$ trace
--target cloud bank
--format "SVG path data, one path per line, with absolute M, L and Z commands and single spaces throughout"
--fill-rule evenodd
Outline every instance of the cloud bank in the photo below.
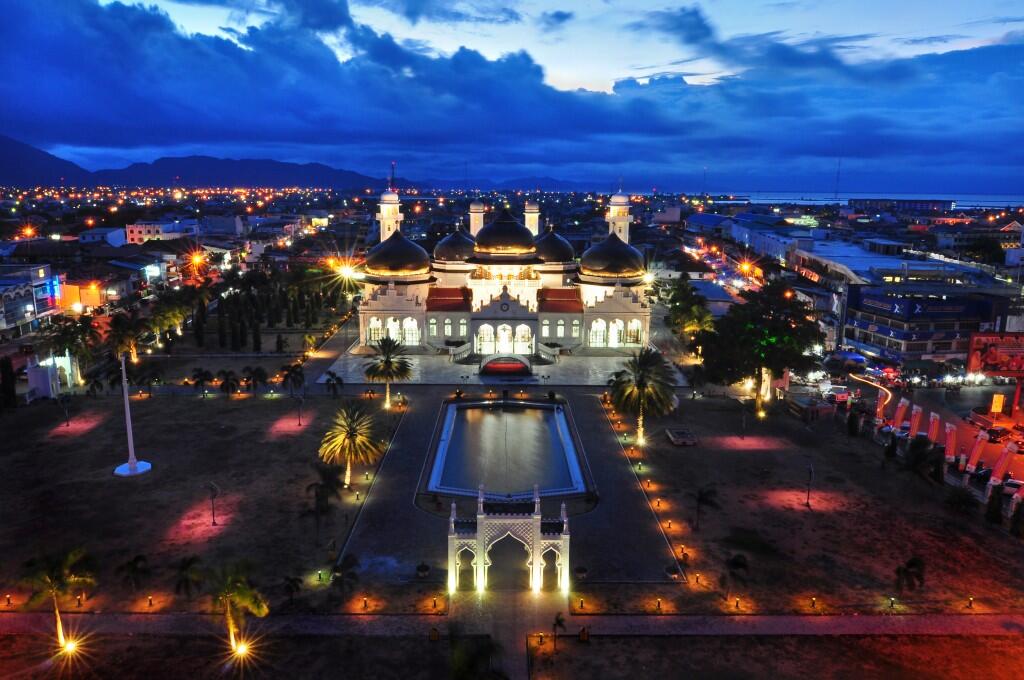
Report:
M 831 191 L 837 158 L 843 157 L 843 188 L 848 191 L 1024 193 L 1024 117 L 1019 115 L 1019 93 L 1024 91 L 1024 45 L 1013 39 L 964 51 L 854 63 L 844 58 L 843 46 L 858 43 L 864 36 L 838 36 L 794 43 L 776 32 L 723 38 L 698 7 L 648 13 L 631 22 L 631 36 L 676 41 L 687 57 L 711 58 L 732 72 L 713 85 L 691 86 L 680 75 L 618 81 L 611 93 L 557 90 L 546 83 L 543 70 L 525 50 L 490 59 L 467 47 L 441 55 L 354 21 L 345 0 L 192 0 L 267 17 L 264 22 L 224 37 L 182 34 L 168 15 L 153 7 L 81 0 L 46 3 L 24 0 L 9 4 L 0 31 L 0 64 L 10 95 L 0 102 L 0 131 L 92 166 L 186 153 L 322 162 L 379 175 L 397 157 L 406 176 L 460 178 L 470 165 L 470 176 L 510 177 L 540 175 L 613 184 L 621 175 L 632 188 L 699 189 L 705 165 L 711 189 Z M 515 7 L 485 3 L 404 0 L 387 6 L 411 21 L 522 21 Z M 572 20 L 571 13 L 546 19 L 554 29 Z

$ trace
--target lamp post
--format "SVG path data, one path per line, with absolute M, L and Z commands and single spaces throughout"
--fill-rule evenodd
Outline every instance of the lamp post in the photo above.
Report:
M 123 396 L 128 447 L 128 461 L 114 468 L 114 475 L 121 477 L 129 477 L 143 474 L 151 470 L 151 464 L 145 461 L 137 460 L 135 453 L 131 417 L 124 353 L 120 357 L 122 392 Z

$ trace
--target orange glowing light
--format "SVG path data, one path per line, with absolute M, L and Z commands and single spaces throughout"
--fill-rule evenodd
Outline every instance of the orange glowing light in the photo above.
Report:
M 23 235 L 27 238 L 30 238 L 35 235 L 35 229 L 30 226 L 25 226 L 22 231 Z

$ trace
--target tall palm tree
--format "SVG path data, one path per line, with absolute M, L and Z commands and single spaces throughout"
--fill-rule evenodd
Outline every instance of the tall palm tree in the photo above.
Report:
M 145 583 L 151 575 L 151 571 L 146 556 L 140 554 L 123 563 L 116 568 L 116 573 L 120 575 L 124 584 L 134 592 L 139 590 Z
M 202 390 L 204 400 L 206 397 L 205 385 L 214 380 L 214 375 L 209 371 L 201 367 L 197 367 L 193 369 L 192 377 L 193 385 L 196 390 Z
M 246 613 L 259 617 L 264 617 L 270 612 L 266 599 L 254 586 L 248 577 L 246 565 L 235 563 L 224 567 L 212 573 L 209 580 L 211 588 L 210 593 L 216 607 L 223 607 L 231 647 L 232 651 L 238 649 L 238 635 Z
M 645 441 L 644 418 L 647 414 L 658 416 L 669 412 L 675 407 L 675 396 L 673 390 L 676 384 L 674 369 L 657 350 L 645 348 L 637 352 L 625 363 L 624 368 L 614 373 L 608 384 L 611 388 L 612 399 L 617 409 L 635 415 L 637 419 L 637 443 L 643 445 Z
M 724 561 L 725 570 L 720 578 L 720 584 L 723 588 L 724 592 L 723 598 L 727 602 L 733 588 L 737 583 L 741 584 L 746 584 L 750 571 L 749 562 L 746 556 L 742 554 L 734 554 Z
M 384 408 L 389 409 L 391 404 L 390 397 L 390 383 L 397 381 L 407 380 L 411 377 L 412 365 L 410 361 L 405 355 L 405 348 L 398 340 L 388 337 L 383 337 L 374 345 L 375 357 L 366 363 L 364 371 L 365 377 L 372 382 L 383 382 L 385 386 L 385 397 Z
M 147 361 L 140 373 L 136 378 L 137 382 L 140 386 L 145 386 L 150 397 L 152 397 L 154 384 L 159 383 L 163 377 L 163 370 L 159 367 Z
M 95 585 L 96 580 L 88 565 L 87 554 L 81 549 L 74 549 L 61 554 L 45 556 L 31 560 L 25 564 L 23 582 L 25 586 L 31 588 L 32 594 L 26 606 L 33 606 L 48 598 L 52 600 L 55 618 L 58 645 L 62 650 L 67 649 L 67 641 L 65 637 L 59 610 L 59 599 L 70 595 L 74 589 Z
M 242 369 L 242 374 L 245 384 L 247 384 L 251 392 L 255 393 L 260 385 L 266 386 L 268 382 L 268 375 L 266 370 L 259 366 L 252 367 L 247 366 Z
M 228 399 L 231 399 L 231 394 L 237 391 L 239 387 L 239 379 L 233 370 L 218 370 L 217 375 L 220 381 L 219 389 L 226 394 Z
M 343 487 L 340 474 L 342 469 L 338 466 L 318 462 L 314 467 L 318 475 L 318 480 L 307 485 L 306 490 L 307 494 L 312 493 L 314 497 L 314 503 L 311 509 L 302 514 L 311 514 L 314 518 L 316 533 L 315 541 L 319 545 L 321 519 L 331 511 L 330 498 L 341 499 L 341 491 Z
M 699 532 L 701 513 L 704 507 L 717 508 L 719 507 L 717 499 L 717 489 L 710 486 L 700 488 L 694 493 L 696 505 L 696 512 L 694 530 Z
M 175 594 L 180 594 L 184 593 L 187 599 L 191 600 L 194 594 L 198 593 L 201 589 L 204 581 L 204 576 L 200 568 L 201 558 L 197 555 L 190 555 L 179 560 L 175 567 L 175 581 L 174 590 Z
M 293 395 L 295 391 L 303 388 L 305 381 L 304 369 L 300 363 L 295 363 L 281 368 L 283 374 L 282 381 L 288 388 L 290 395 Z
M 138 337 L 148 329 L 148 323 L 140 317 L 137 310 L 133 309 L 130 313 L 119 312 L 111 317 L 107 338 L 107 343 L 110 349 L 117 358 L 122 354 L 127 353 L 132 363 L 137 363 L 138 359 L 137 347 Z
M 50 354 L 51 360 L 56 355 L 68 355 L 76 361 L 79 367 L 79 372 L 92 360 L 95 348 L 100 342 L 99 334 L 90 315 L 83 315 L 76 319 L 65 317 L 58 317 L 45 327 L 42 332 L 43 339 L 42 343 L 44 350 Z M 74 383 L 75 375 L 67 375 L 69 387 Z
M 294 596 L 301 591 L 303 582 L 301 578 L 296 576 L 287 576 L 282 579 L 281 585 L 287 596 L 290 604 L 294 599 Z
M 356 402 L 348 402 L 338 411 L 331 426 L 324 435 L 319 450 L 320 458 L 326 463 L 334 465 L 345 464 L 344 488 L 350 488 L 352 463 L 371 464 L 376 461 L 384 448 L 375 435 L 376 425 L 375 418 Z

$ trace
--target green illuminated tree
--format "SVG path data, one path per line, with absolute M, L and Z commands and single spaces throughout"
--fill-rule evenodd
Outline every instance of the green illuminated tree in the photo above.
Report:
M 351 470 L 353 463 L 370 464 L 376 461 L 383 451 L 383 445 L 376 435 L 376 419 L 357 402 L 348 402 L 337 413 L 330 427 L 324 435 L 319 450 L 320 459 L 330 465 L 345 464 L 344 487 L 349 488 L 351 481 Z
M 713 331 L 701 333 L 697 338 L 703 349 L 704 364 L 709 380 L 724 384 L 732 384 L 751 377 L 755 384 L 755 411 L 762 408 L 763 382 L 766 372 L 776 377 L 786 370 L 805 371 L 814 367 L 817 361 L 809 353 L 810 348 L 823 342 L 824 337 L 809 309 L 785 282 L 773 281 L 757 291 L 747 290 L 741 293 L 746 303 L 733 305 L 728 312 L 715 322 Z
M 64 633 L 59 608 L 59 599 L 71 595 L 74 590 L 95 585 L 95 577 L 87 565 L 88 559 L 84 551 L 80 549 L 74 549 L 65 553 L 40 557 L 26 562 L 23 584 L 33 591 L 26 606 L 34 606 L 47 599 L 51 600 L 53 604 L 58 645 L 62 650 L 67 649 L 67 642 Z

